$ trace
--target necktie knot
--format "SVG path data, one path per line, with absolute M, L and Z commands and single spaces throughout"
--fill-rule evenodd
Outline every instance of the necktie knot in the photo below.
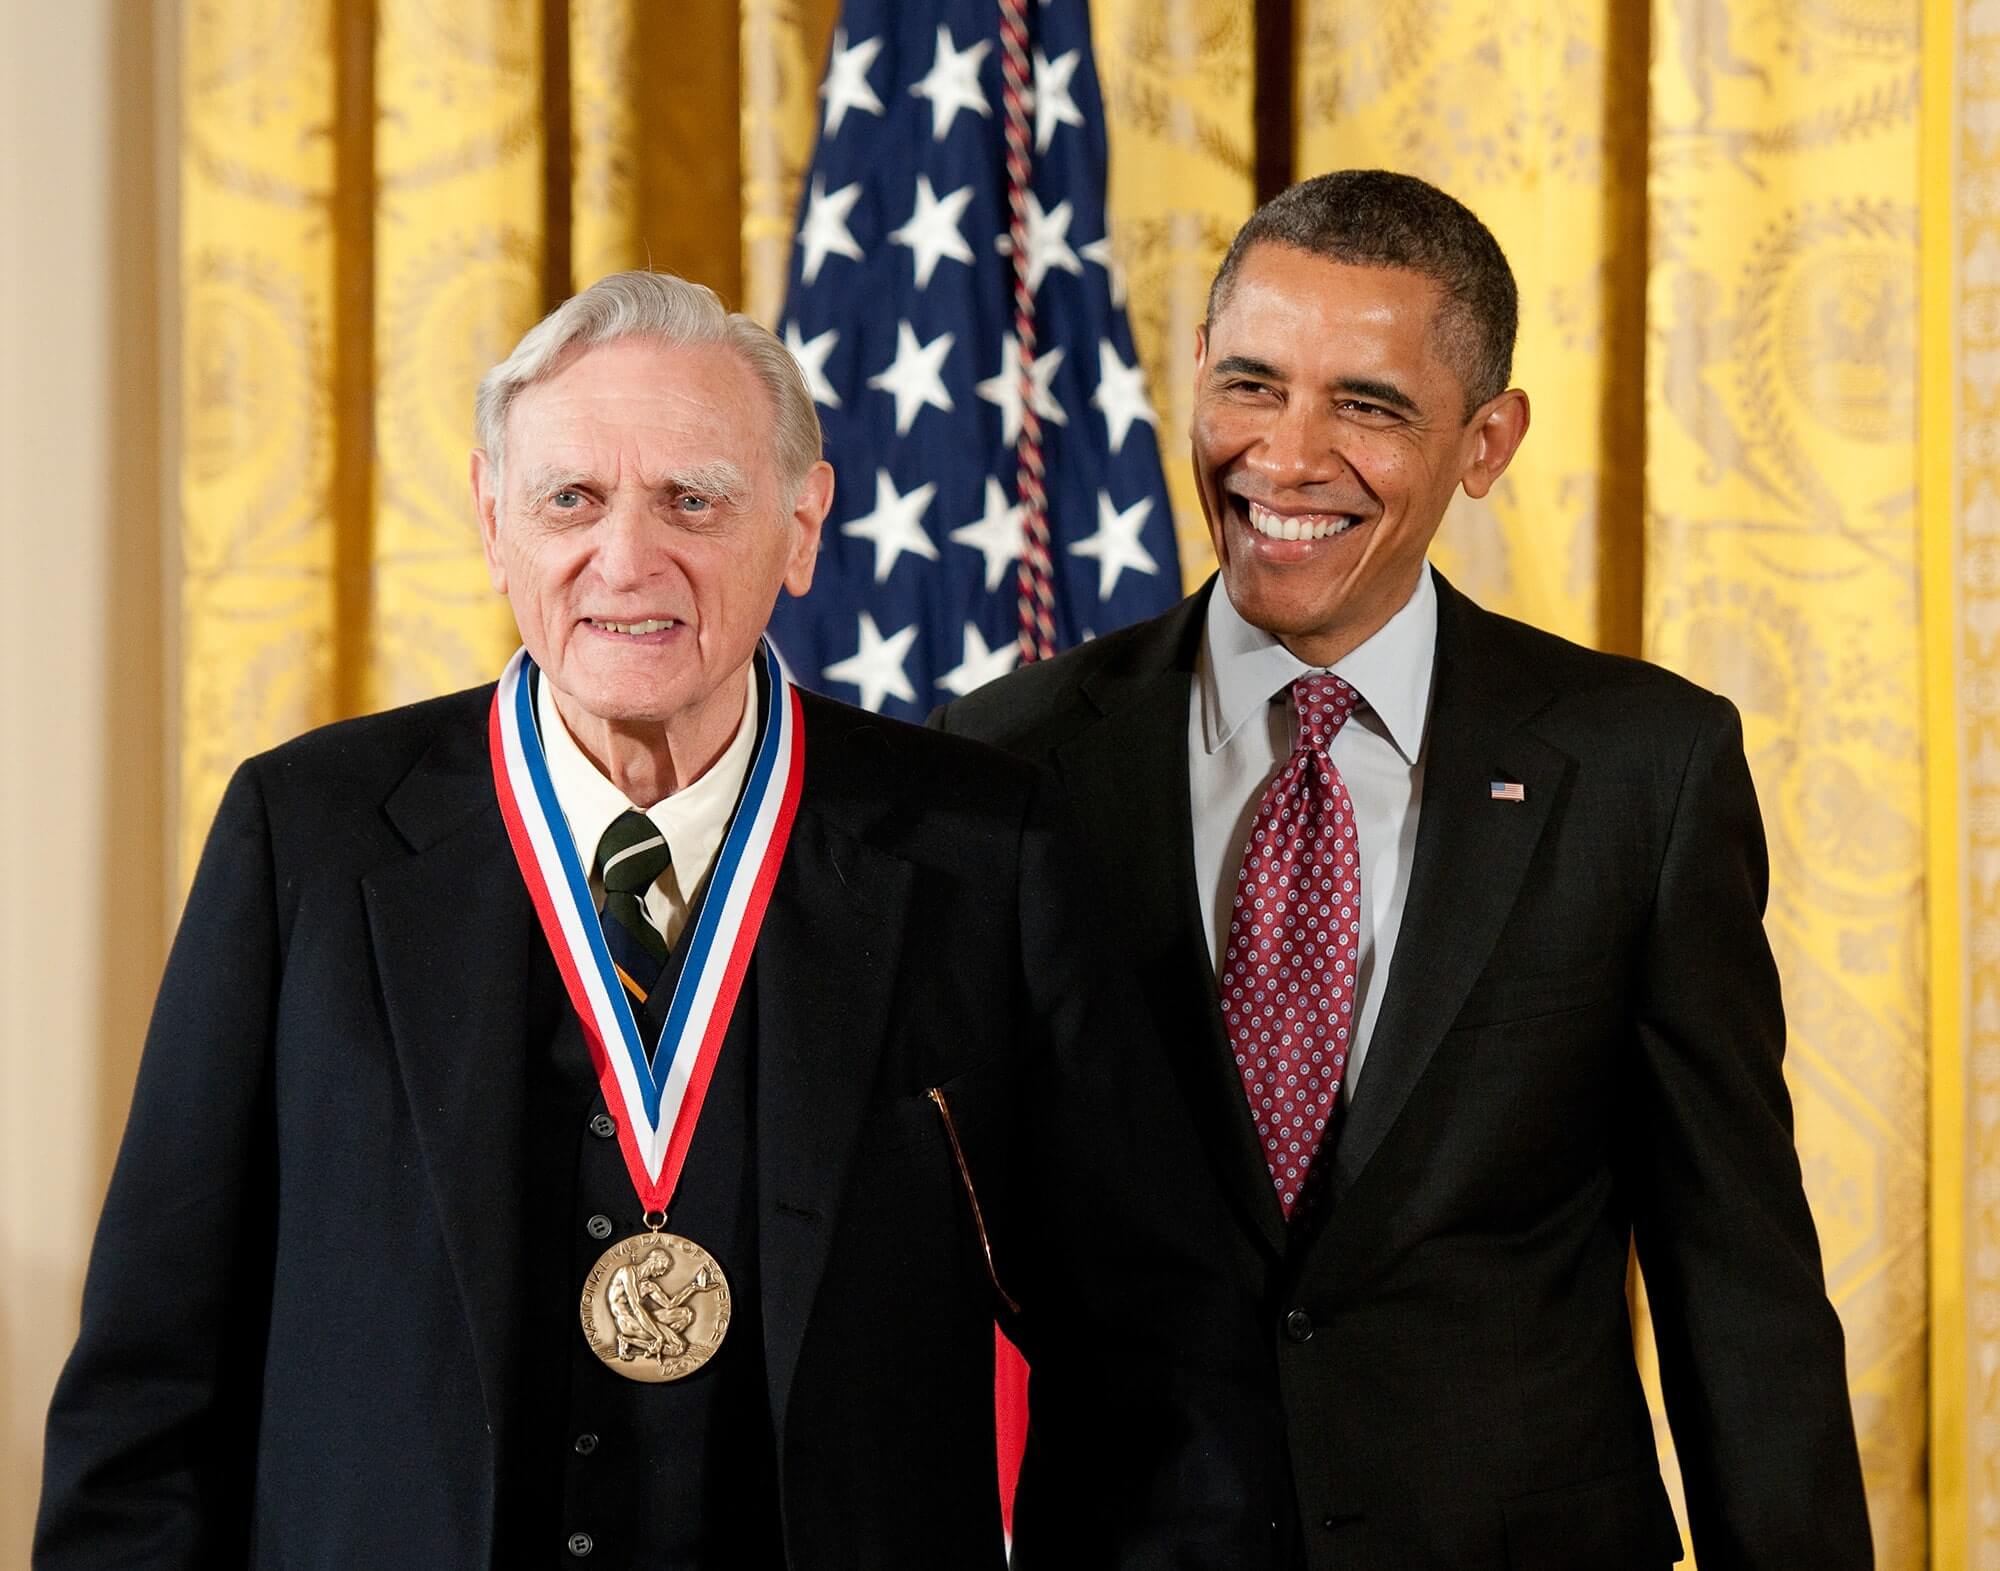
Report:
M 646 890 L 673 863 L 669 843 L 649 817 L 631 809 L 615 818 L 600 840 L 597 851 L 597 871 L 607 894 L 631 894 L 643 900 Z
M 1297 678 L 1292 685 L 1292 697 L 1298 720 L 1298 748 L 1324 753 L 1360 702 L 1360 695 L 1343 679 L 1329 673 L 1317 673 Z

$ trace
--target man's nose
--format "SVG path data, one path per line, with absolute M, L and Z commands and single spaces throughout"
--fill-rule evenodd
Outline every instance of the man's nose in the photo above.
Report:
M 665 563 L 666 526 L 642 499 L 616 498 L 599 525 L 600 532 L 594 559 L 599 577 L 611 588 L 638 587 L 656 575 Z
M 1332 420 L 1307 401 L 1294 400 L 1279 409 L 1249 458 L 1255 467 L 1276 482 L 1290 484 L 1326 478 L 1341 461 L 1335 449 Z

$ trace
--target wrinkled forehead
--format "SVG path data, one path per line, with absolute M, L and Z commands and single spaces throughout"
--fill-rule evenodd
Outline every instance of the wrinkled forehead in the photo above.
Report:
M 736 489 L 760 484 L 769 476 L 774 454 L 769 396 L 740 354 L 727 344 L 675 345 L 636 336 L 572 349 L 543 377 L 521 389 L 506 417 L 510 455 L 535 465 L 616 464 L 654 482 L 677 476 L 731 476 Z

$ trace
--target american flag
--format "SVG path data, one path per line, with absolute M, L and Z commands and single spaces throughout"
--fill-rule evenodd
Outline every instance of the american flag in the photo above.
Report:
M 1085 0 L 846 0 L 822 84 L 819 142 L 804 188 L 781 332 L 812 386 L 839 481 L 813 590 L 803 601 L 781 596 L 771 632 L 798 680 L 879 712 L 912 719 L 1012 668 L 1020 657 L 1023 439 L 1038 423 L 1048 526 L 1049 643 L 1058 648 L 1165 609 L 1181 590 L 1156 431 L 1105 233 L 1106 142 Z M 1011 223 L 1005 11 L 1016 16 L 1017 138 L 1013 180 L 1026 240 L 1018 300 Z M 1023 374 L 1017 306 L 1032 300 L 1032 369 Z

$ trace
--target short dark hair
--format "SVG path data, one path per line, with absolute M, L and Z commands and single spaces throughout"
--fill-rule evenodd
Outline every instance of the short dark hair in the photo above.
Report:
M 1207 315 L 1212 323 L 1229 299 L 1242 258 L 1257 244 L 1284 245 L 1346 265 L 1407 269 L 1436 282 L 1443 296 L 1435 325 L 1440 354 L 1465 383 L 1467 415 L 1508 387 L 1518 316 L 1518 291 L 1510 268 L 1492 233 L 1463 203 L 1419 178 L 1384 170 L 1347 170 L 1320 175 L 1293 185 L 1258 208 L 1238 232 L 1208 292 Z

